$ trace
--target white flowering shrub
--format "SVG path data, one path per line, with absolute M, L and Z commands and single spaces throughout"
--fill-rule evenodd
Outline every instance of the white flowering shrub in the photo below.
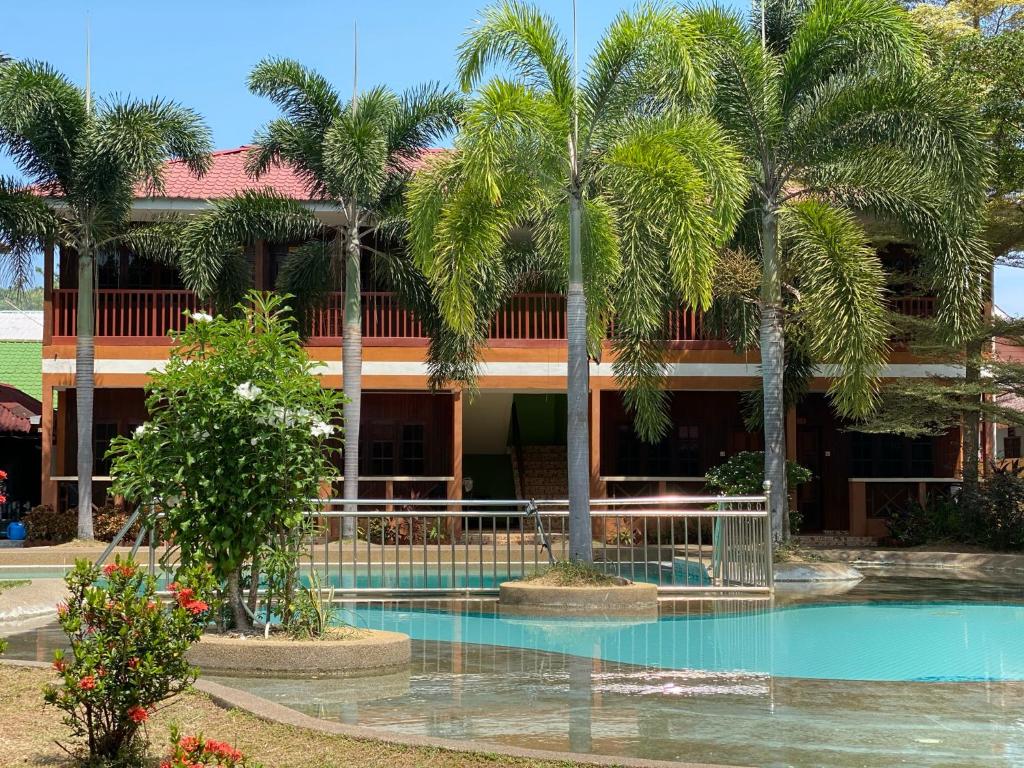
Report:
M 141 504 L 153 503 L 166 516 L 159 530 L 180 546 L 182 567 L 207 562 L 224 585 L 237 623 L 244 621 L 238 573 L 268 540 L 286 536 L 301 524 L 322 481 L 336 474 L 328 456 L 339 447 L 342 394 L 322 387 L 279 298 L 252 293 L 241 306 L 238 319 L 203 316 L 175 335 L 166 369 L 152 372 L 146 389 L 149 418 L 130 438 L 117 438 L 111 448 L 113 492 Z

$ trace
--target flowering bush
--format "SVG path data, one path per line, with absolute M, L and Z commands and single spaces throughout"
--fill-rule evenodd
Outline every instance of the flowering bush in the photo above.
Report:
M 186 651 L 198 639 L 210 615 L 209 595 L 214 583 L 208 568 L 195 568 L 182 573 L 180 584 L 171 585 L 175 596 L 174 604 L 163 608 L 157 600 L 155 581 L 131 561 L 118 559 L 100 569 L 83 560 L 65 577 L 71 596 L 58 606 L 58 621 L 69 639 L 70 653 L 56 651 L 53 665 L 62 682 L 44 688 L 45 702 L 64 711 L 64 720 L 75 736 L 85 740 L 90 760 L 129 764 L 143 751 L 140 729 L 158 704 L 178 694 L 195 679 L 195 671 L 186 661 Z
M 8 476 L 7 472 L 3 470 L 0 470 L 0 504 L 6 503 L 7 499 L 6 492 L 6 483 Z
M 171 737 L 171 750 L 169 756 L 160 763 L 160 768 L 204 768 L 208 766 L 217 766 L 223 768 L 260 768 L 259 764 L 247 759 L 240 750 L 226 743 L 204 738 L 202 735 L 181 737 L 177 729 L 172 728 Z
M 138 502 L 156 501 L 163 509 L 165 535 L 180 546 L 181 564 L 211 563 L 217 578 L 225 583 L 236 626 L 247 627 L 250 622 L 242 604 L 240 571 L 267 540 L 295 529 L 317 495 L 322 481 L 336 474 L 328 456 L 334 447 L 342 399 L 340 392 L 323 388 L 279 297 L 251 294 L 235 319 L 198 317 L 176 336 L 165 371 L 152 373 L 147 389 L 147 409 L 151 418 L 130 438 L 118 438 L 111 447 L 113 492 Z
M 28 539 L 34 542 L 43 542 L 62 543 L 72 540 L 77 532 L 77 517 L 72 513 L 58 513 L 49 505 L 38 505 L 23 517 Z

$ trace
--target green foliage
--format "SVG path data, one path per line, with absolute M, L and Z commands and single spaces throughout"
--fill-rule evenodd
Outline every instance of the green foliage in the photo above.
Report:
M 309 583 L 301 588 L 297 593 L 292 610 L 285 625 L 286 629 L 290 636 L 296 639 L 322 639 L 337 622 L 338 608 L 333 604 L 335 591 L 333 586 L 324 591 L 321 586 L 319 573 L 314 566 L 309 573 Z
M 963 491 L 955 497 L 937 495 L 930 498 L 924 507 L 916 502 L 894 512 L 887 522 L 891 537 L 899 546 L 913 546 L 944 543 L 968 544 L 1004 551 L 1024 551 L 1024 479 L 1009 472 L 996 471 L 984 480 L 975 492 Z
M 217 579 L 232 577 L 271 536 L 292 531 L 312 508 L 321 482 L 335 473 L 328 454 L 335 446 L 341 394 L 322 387 L 297 335 L 286 318 L 283 299 L 253 294 L 238 309 L 240 316 L 234 320 L 198 316 L 174 341 L 165 370 L 153 372 L 146 389 L 149 420 L 131 437 L 116 439 L 111 448 L 113 492 L 143 503 L 153 502 L 163 514 L 162 529 L 180 548 L 182 566 L 209 562 Z
M 759 495 L 763 493 L 764 473 L 764 453 L 746 451 L 735 454 L 718 466 L 708 471 L 705 478 L 708 488 L 730 495 Z M 788 487 L 793 488 L 800 484 L 808 482 L 814 477 L 811 471 L 788 459 L 786 466 Z
M 186 689 L 195 678 L 196 671 L 186 661 L 186 651 L 199 638 L 208 619 L 213 579 L 207 568 L 183 568 L 173 604 L 162 608 L 156 595 L 156 582 L 131 561 L 118 559 L 100 569 L 87 561 L 79 561 L 65 579 L 70 593 L 67 602 L 58 606 L 58 621 L 68 640 L 70 652 L 56 651 L 54 665 L 61 681 L 44 688 L 44 701 L 64 712 L 64 721 L 75 738 L 85 741 L 89 764 L 136 766 L 145 749 L 143 726 L 156 706 Z

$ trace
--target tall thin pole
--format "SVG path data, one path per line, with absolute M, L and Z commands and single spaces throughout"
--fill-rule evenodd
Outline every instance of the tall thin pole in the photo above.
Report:
M 578 113 L 579 73 L 578 40 L 577 11 L 577 1 L 573 0 L 572 5 L 573 47 L 574 89 L 573 100 L 573 142 L 574 146 L 578 152 Z
M 91 112 L 91 19 L 87 12 L 85 22 L 85 93 L 87 112 Z

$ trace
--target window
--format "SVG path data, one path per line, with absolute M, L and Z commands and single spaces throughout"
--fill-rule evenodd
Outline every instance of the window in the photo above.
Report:
M 678 476 L 693 477 L 701 475 L 701 459 L 699 433 L 699 426 L 680 426 L 678 430 L 678 443 L 677 452 L 679 464 L 678 469 Z
M 1021 436 L 1017 434 L 1016 428 L 1009 427 L 1003 441 L 1003 457 L 1007 459 L 1012 459 L 1021 458 L 1022 446 L 1022 440 Z
M 425 465 L 425 433 L 424 426 L 420 424 L 404 425 L 401 433 L 400 456 L 401 473 L 405 475 L 423 475 Z
M 912 439 L 896 435 L 878 434 L 851 433 L 851 476 L 856 477 L 872 478 L 931 477 L 934 471 L 934 452 L 935 445 L 933 437 L 923 437 Z
M 105 457 L 114 437 L 118 436 L 118 425 L 114 423 L 96 423 L 93 429 L 93 475 L 98 476 L 106 476 L 110 475 L 111 461 Z
M 386 476 L 394 474 L 394 444 L 388 440 L 375 440 L 371 443 L 370 462 L 370 474 L 374 476 Z

